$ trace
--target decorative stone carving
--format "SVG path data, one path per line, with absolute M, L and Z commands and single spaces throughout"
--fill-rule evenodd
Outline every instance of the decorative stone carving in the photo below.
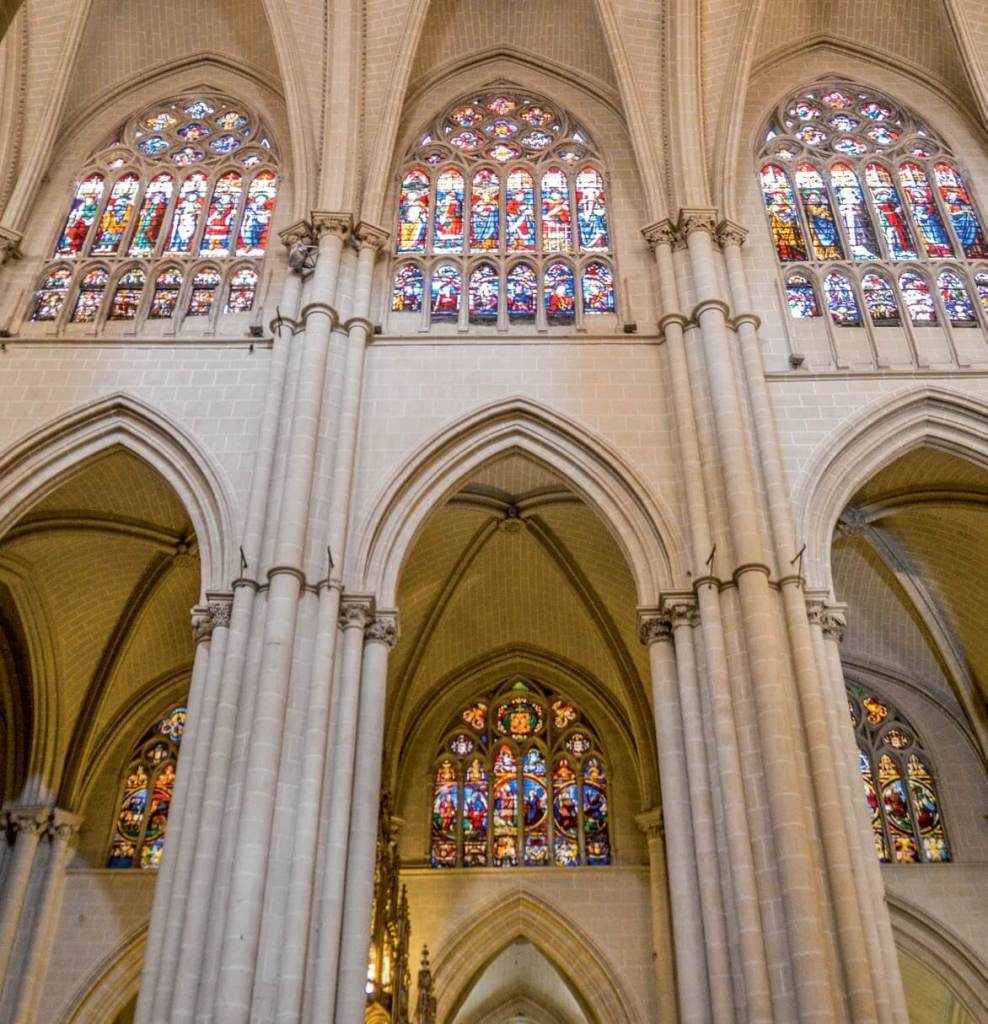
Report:
M 367 627 L 365 637 L 367 642 L 381 642 L 392 648 L 397 640 L 397 619 L 395 613 L 381 613 L 376 615 Z
M 317 239 L 328 233 L 338 235 L 345 241 L 350 235 L 352 231 L 352 216 L 349 212 L 314 210 L 311 215 L 311 222 L 313 233 Z
M 47 831 L 50 815 L 50 808 L 45 806 L 14 807 L 4 813 L 4 827 L 6 832 L 8 843 L 15 843 L 17 835 L 22 834 L 39 837 Z
M 824 610 L 824 605 L 822 601 L 816 600 L 807 600 L 807 615 L 810 626 L 822 625 Z
M 677 240 L 677 234 L 675 226 L 668 218 L 640 229 L 642 234 L 648 244 L 652 253 L 658 245 L 666 245 L 673 246 Z
M 360 221 L 355 229 L 354 236 L 360 247 L 372 248 L 377 252 L 381 252 L 387 247 L 390 236 L 389 232 L 368 222 Z
M 846 629 L 846 613 L 844 609 L 833 607 L 822 610 L 821 623 L 824 637 L 839 643 L 843 641 Z
M 202 641 L 207 640 L 211 638 L 214 623 L 211 612 L 208 606 L 196 606 L 191 611 L 191 620 L 195 643 L 197 644 Z
M 83 819 L 78 815 L 60 808 L 54 808 L 51 812 L 47 829 L 47 834 L 50 841 L 56 841 L 69 842 L 77 835 L 81 827 Z
M 715 239 L 717 230 L 716 210 L 712 208 L 685 208 L 680 210 L 678 230 L 685 238 L 696 231 L 703 231 Z
M 838 520 L 836 531 L 843 536 L 854 537 L 863 535 L 867 530 L 869 522 L 864 510 L 855 506 L 848 506 Z
M 300 220 L 279 231 L 279 237 L 286 248 L 290 249 L 296 245 L 310 246 L 314 244 L 315 237 L 312 226 L 308 221 Z
M 17 259 L 21 258 L 21 254 L 19 246 L 23 238 L 23 234 L 5 226 L 0 226 L 0 265 L 2 265 L 10 259 Z
M 232 606 L 232 601 L 228 599 L 224 600 L 209 600 L 208 606 L 214 627 L 229 628 L 231 618 Z
M 670 620 L 668 615 L 661 613 L 643 615 L 640 619 L 638 629 L 640 642 L 647 646 L 657 642 L 671 641 L 672 635 Z
M 673 630 L 684 626 L 691 627 L 698 623 L 699 617 L 695 603 L 684 601 L 678 601 L 667 606 L 667 613 Z
M 516 534 L 521 532 L 525 527 L 525 521 L 522 517 L 520 511 L 516 505 L 509 505 L 505 510 L 503 517 L 498 521 L 498 528 L 504 532 L 511 534 Z
M 716 234 L 717 239 L 721 246 L 727 245 L 742 246 L 747 238 L 748 231 L 739 225 L 732 221 L 724 219 L 717 225 Z
M 353 628 L 365 629 L 373 613 L 372 602 L 366 598 L 360 598 L 344 597 L 341 606 L 339 617 L 339 624 L 342 629 Z

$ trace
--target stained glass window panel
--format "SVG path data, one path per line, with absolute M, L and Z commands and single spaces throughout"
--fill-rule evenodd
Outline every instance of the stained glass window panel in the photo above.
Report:
M 898 305 L 892 285 L 883 276 L 873 273 L 867 273 L 862 279 L 862 289 L 865 306 L 873 324 L 877 326 L 897 326 L 900 322 Z
M 459 270 L 453 265 L 445 264 L 437 267 L 432 271 L 431 286 L 431 315 L 433 320 L 456 320 L 459 314 L 462 285 L 462 280 Z
M 434 250 L 443 252 L 461 252 L 463 247 L 464 225 L 464 180 L 461 172 L 453 168 L 447 168 L 438 175 L 436 187 L 436 206 L 433 245 Z
M 127 321 L 135 319 L 141 302 L 145 280 L 145 273 L 140 267 L 131 267 L 119 278 L 114 292 L 109 315 L 109 321 Z
M 939 274 L 937 282 L 941 297 L 950 323 L 956 326 L 974 326 L 977 322 L 976 312 L 965 285 L 957 273 L 950 270 L 944 270 Z
M 148 315 L 148 319 L 167 319 L 172 317 L 177 307 L 179 294 L 183 278 L 182 272 L 176 267 L 167 267 L 156 276 L 154 290 Z
M 492 264 L 482 263 L 471 273 L 469 285 L 469 315 L 471 322 L 489 322 L 496 321 L 498 314 L 500 284 L 497 270 Z
M 525 754 L 523 766 L 524 861 L 527 866 L 540 866 L 548 863 L 549 853 L 547 828 L 548 824 L 548 797 L 546 787 L 546 764 L 544 755 L 538 748 L 532 747 Z
M 70 286 L 72 275 L 72 269 L 65 267 L 57 267 L 47 274 L 38 293 L 31 315 L 31 320 L 38 322 L 49 322 L 57 320 L 61 312 Z
M 859 766 L 864 787 L 865 797 L 872 829 L 877 854 L 880 862 L 887 863 L 890 859 L 882 821 L 882 816 L 870 760 L 867 754 L 859 749 Z
M 506 243 L 508 251 L 534 251 L 536 247 L 535 191 L 533 178 L 528 171 L 520 169 L 512 171 L 508 176 L 505 203 L 506 233 Z
M 224 308 L 224 313 L 242 313 L 249 312 L 253 309 L 255 298 L 258 278 L 256 270 L 250 267 L 241 267 L 233 273 L 229 284 L 227 301 Z
M 237 256 L 260 256 L 265 252 L 277 193 L 277 178 L 273 171 L 262 171 L 253 180 L 248 188 L 238 238 L 236 252 Z
M 140 185 L 140 180 L 136 174 L 127 174 L 118 179 L 111 189 L 108 201 L 101 217 L 91 250 L 93 255 L 107 255 L 115 253 L 119 247 L 132 217 L 135 199 Z
M 898 194 L 890 173 L 882 164 L 868 163 L 865 172 L 865 180 L 878 216 L 881 231 L 891 258 L 897 260 L 915 259 L 917 254 Z
M 880 260 L 881 255 L 862 189 L 856 172 L 847 163 L 838 163 L 833 165 L 830 171 L 830 178 L 839 216 L 844 226 L 851 254 L 854 259 L 860 261 Z
M 160 236 L 169 202 L 173 193 L 174 184 L 172 176 L 168 174 L 158 174 L 149 182 L 142 202 L 135 232 L 129 250 L 131 256 L 149 255 L 154 252 Z
M 205 202 L 208 185 L 207 176 L 199 171 L 187 176 L 182 185 L 172 218 L 171 231 L 166 251 L 171 254 L 186 254 L 191 252 L 193 241 L 197 230 L 202 209 Z
M 116 824 L 109 859 L 109 868 L 132 868 L 143 828 L 144 817 L 148 798 L 148 773 L 143 764 L 136 764 L 130 771 L 125 779 L 122 798 L 117 814 Z
M 900 165 L 899 178 L 928 257 L 933 258 L 953 257 L 953 248 L 938 208 L 926 173 L 919 164 L 909 161 Z
M 808 225 L 815 258 L 824 261 L 843 258 L 843 249 L 825 185 L 821 175 L 811 164 L 804 163 L 797 166 L 795 170 L 795 179 Z
M 795 196 L 787 176 L 781 167 L 770 163 L 761 169 L 760 176 L 763 199 L 769 218 L 772 235 L 779 259 L 783 262 L 803 261 L 807 259 L 807 251 L 796 205 Z
M 610 852 L 608 818 L 607 785 L 603 763 L 597 758 L 589 758 L 584 766 L 583 801 L 583 816 L 584 838 L 587 865 L 607 865 L 610 861 Z
M 545 270 L 543 291 L 546 314 L 550 324 L 562 324 L 571 323 L 575 316 L 575 285 L 573 272 L 567 263 L 556 262 L 549 265 Z
M 480 171 L 473 177 L 471 193 L 471 222 L 470 245 L 472 252 L 497 250 L 499 244 L 500 222 L 500 182 L 496 173 L 486 168 Z
M 210 315 L 220 283 L 220 273 L 215 269 L 210 267 L 199 270 L 192 279 L 192 285 L 186 314 L 190 317 L 204 317 Z
M 929 862 L 944 862 L 950 860 L 939 805 L 931 775 L 924 762 L 916 754 L 910 754 L 906 762 L 908 786 L 925 858 Z
M 548 253 L 567 251 L 572 248 L 572 229 L 568 179 L 563 171 L 557 167 L 552 167 L 542 177 L 541 188 L 542 242 L 543 250 Z
M 424 294 L 424 277 L 422 269 L 414 264 L 403 264 L 395 272 L 393 284 L 392 310 L 396 312 L 418 312 L 422 310 Z
M 94 173 L 81 182 L 73 199 L 63 230 L 56 248 L 55 256 L 74 256 L 80 254 L 97 215 L 104 190 L 104 177 Z
M 926 326 L 936 324 L 938 319 L 935 303 L 927 281 L 923 276 L 916 272 L 908 271 L 899 276 L 899 286 L 902 297 L 910 316 L 911 322 L 917 326 Z
M 848 327 L 859 326 L 861 322 L 861 314 L 857 299 L 852 284 L 847 276 L 838 272 L 831 272 L 824 280 L 824 288 L 828 309 L 833 322 L 840 326 Z
M 988 314 L 988 273 L 980 272 L 975 275 L 975 283 L 978 297 L 987 316 Z
M 437 768 L 434 792 L 432 826 L 432 867 L 455 867 L 457 858 L 457 827 L 459 789 L 456 772 L 452 761 L 446 760 Z
M 488 774 L 481 759 L 474 759 L 466 769 L 464 786 L 463 829 L 464 844 L 463 851 L 463 862 L 465 866 L 483 866 L 487 864 L 488 820 Z
M 576 775 L 568 759 L 562 758 L 557 762 L 553 775 L 554 803 L 553 809 L 554 833 L 554 861 L 559 866 L 571 866 L 579 863 L 578 829 L 579 825 L 579 798 Z
M 787 304 L 791 315 L 794 319 L 802 319 L 820 317 L 819 309 L 814 288 L 809 278 L 801 274 L 793 274 L 787 279 L 785 288 Z
M 141 868 L 155 868 L 159 866 L 163 852 L 167 820 L 173 792 L 175 776 L 175 765 L 170 762 L 159 770 L 155 778 L 141 853 Z
M 905 785 L 896 762 L 890 754 L 883 754 L 879 757 L 878 766 L 879 786 L 892 847 L 893 860 L 902 863 L 915 862 L 920 859 Z
M 534 269 L 527 264 L 522 263 L 514 266 L 507 275 L 506 288 L 507 310 L 510 319 L 516 321 L 531 321 L 535 319 L 536 311 L 537 280 Z
M 580 171 L 576 179 L 577 213 L 581 249 L 585 251 L 604 250 L 609 249 L 609 239 L 605 193 L 603 178 L 599 171 L 592 167 L 588 167 Z
M 223 256 L 228 254 L 231 247 L 235 219 L 242 192 L 242 178 L 237 172 L 231 172 L 223 175 L 217 182 L 208 209 L 199 252 L 203 255 Z
M 609 267 L 599 262 L 593 262 L 586 265 L 582 274 L 582 287 L 583 309 L 585 314 L 600 314 L 613 313 L 615 309 L 615 298 L 612 273 Z
M 506 743 L 498 749 L 494 764 L 493 831 L 493 865 L 499 867 L 515 866 L 518 861 L 517 843 L 518 829 L 518 784 L 517 761 L 510 747 Z
M 91 271 L 83 278 L 71 319 L 75 323 L 88 323 L 96 320 L 103 300 L 108 279 L 108 271 L 102 268 L 98 268 Z
M 988 257 L 988 251 L 982 226 L 963 178 L 958 170 L 950 163 L 938 162 L 934 169 L 938 190 L 949 215 L 958 239 L 967 257 L 971 259 L 978 259 Z

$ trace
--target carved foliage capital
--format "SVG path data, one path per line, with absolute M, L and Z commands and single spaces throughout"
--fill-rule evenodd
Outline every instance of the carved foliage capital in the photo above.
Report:
M 670 620 L 667 614 L 660 612 L 652 612 L 640 614 L 638 630 L 641 643 L 647 646 L 657 642 L 670 641 L 672 637 Z
M 338 211 L 313 210 L 311 216 L 311 222 L 314 235 L 319 238 L 327 234 L 337 235 L 345 241 L 350 235 L 352 231 L 352 216 L 349 212 Z
M 828 608 L 823 610 L 821 617 L 821 624 L 824 636 L 838 643 L 843 641 L 846 629 L 846 614 L 843 609 L 833 608 Z
M 70 841 L 78 834 L 83 820 L 81 816 L 59 808 L 54 808 L 51 813 L 48 829 L 49 838 L 53 841 L 60 840 L 64 842 Z
M 389 648 L 393 647 L 397 640 L 398 634 L 396 613 L 378 613 L 367 627 L 365 637 L 367 642 L 380 642 L 386 644 Z
M 678 229 L 683 236 L 687 237 L 697 231 L 702 231 L 709 234 L 712 238 L 716 236 L 716 208 L 684 208 L 680 210 Z
M 339 624 L 341 629 L 354 628 L 364 629 L 372 618 L 373 612 L 373 604 L 369 598 L 344 597 L 342 601 L 339 616 Z
M 743 246 L 749 231 L 732 221 L 725 219 L 718 224 L 716 231 L 716 236 L 718 241 L 722 246 L 726 245 Z
M 311 223 L 305 220 L 299 220 L 279 232 L 279 238 L 287 249 L 297 245 L 313 245 L 315 241 L 315 235 Z
M 14 841 L 19 833 L 40 838 L 46 831 L 50 817 L 50 807 L 19 807 L 8 810 L 5 814 L 5 825 L 9 841 Z
M 369 248 L 377 252 L 381 252 L 387 247 L 390 236 L 389 232 L 384 229 L 365 221 L 360 221 L 356 227 L 354 234 L 360 248 Z
M 652 251 L 659 245 L 667 245 L 672 246 L 677 240 L 677 234 L 676 227 L 670 219 L 664 219 L 640 229 L 642 234 Z
M 699 617 L 696 605 L 690 601 L 677 601 L 667 605 L 666 609 L 673 629 L 681 627 L 692 627 L 698 623 Z
M 211 617 L 214 628 L 228 628 L 230 624 L 232 608 L 232 601 L 228 599 L 210 600 L 208 604 L 209 613 Z

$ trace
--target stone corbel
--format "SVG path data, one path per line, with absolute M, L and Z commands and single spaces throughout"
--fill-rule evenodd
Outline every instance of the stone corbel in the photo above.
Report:
M 2 265 L 11 259 L 19 259 L 23 256 L 20 250 L 20 244 L 23 239 L 23 233 L 17 231 L 4 225 L 0 225 L 0 265 Z
M 390 237 L 390 233 L 384 229 L 365 221 L 360 221 L 355 228 L 354 236 L 359 248 L 371 248 L 377 253 L 383 252 L 387 247 Z

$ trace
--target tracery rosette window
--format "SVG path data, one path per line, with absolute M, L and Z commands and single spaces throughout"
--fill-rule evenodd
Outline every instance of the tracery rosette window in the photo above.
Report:
M 462 709 L 446 732 L 435 764 L 431 824 L 431 863 L 436 868 L 605 865 L 611 862 L 608 771 L 596 736 L 580 710 L 565 698 L 547 693 L 532 683 L 519 681 Z
M 859 746 L 859 764 L 878 857 L 881 862 L 911 863 L 918 862 L 945 862 L 951 860 L 940 803 L 929 758 L 913 728 L 889 701 L 852 684 L 848 689 L 848 707 Z
M 418 329 L 429 323 L 478 324 L 504 329 L 527 322 L 542 328 L 582 325 L 589 328 L 616 309 L 614 263 L 608 213 L 608 188 L 604 169 L 588 133 L 562 109 L 532 94 L 501 91 L 471 95 L 450 107 L 416 140 L 401 175 L 390 310 L 396 314 L 416 314 L 408 323 Z
M 759 183 L 773 243 L 782 270 L 784 294 L 791 318 L 799 320 L 828 316 L 836 327 L 934 326 L 948 322 L 952 327 L 988 327 L 984 286 L 988 278 L 988 238 L 967 177 L 939 135 L 909 111 L 875 91 L 840 81 L 803 90 L 789 96 L 771 116 L 759 157 Z
M 174 786 L 178 752 L 184 732 L 187 712 L 185 706 L 175 706 L 147 732 L 134 750 L 122 778 L 117 806 L 117 813 L 108 856 L 108 866 L 112 868 L 156 868 L 160 864 Z
M 129 120 L 91 159 L 79 177 L 64 221 L 27 313 L 29 321 L 56 324 L 131 322 L 173 321 L 186 316 L 214 317 L 220 314 L 249 313 L 255 308 L 260 264 L 267 248 L 278 187 L 278 157 L 267 128 L 246 105 L 222 96 L 193 94 L 153 105 Z M 209 303 L 205 303 L 201 281 L 204 274 L 217 278 Z

